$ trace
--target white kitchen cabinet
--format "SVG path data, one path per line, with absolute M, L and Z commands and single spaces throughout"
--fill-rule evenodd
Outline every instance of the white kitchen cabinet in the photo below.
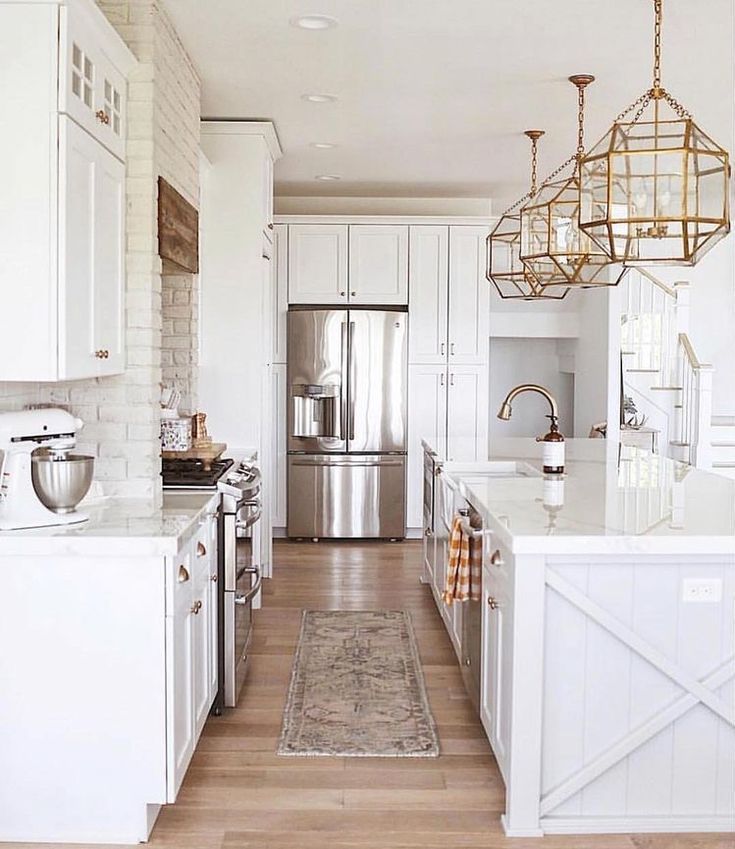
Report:
M 507 780 L 507 758 L 510 730 L 510 682 L 513 632 L 511 587 L 512 554 L 492 537 L 487 542 L 491 552 L 484 565 L 482 579 L 482 653 L 480 707 L 480 716 L 502 774 Z
M 209 625 L 208 646 L 208 669 L 209 673 L 208 690 L 209 705 L 211 706 L 218 690 L 219 683 L 218 656 L 219 634 L 218 626 L 219 620 L 219 583 L 217 549 L 218 524 L 214 513 L 205 525 L 206 529 L 201 542 L 205 547 L 207 579 L 207 593 L 209 608 L 208 621 Z
M 288 257 L 289 279 L 288 299 L 290 304 L 346 304 L 348 300 L 348 225 L 290 225 L 288 241 Z
M 448 279 L 449 293 L 449 352 L 450 364 L 487 364 L 489 352 L 489 309 L 490 285 L 485 277 L 486 247 L 487 228 L 472 226 L 450 226 L 449 231 L 449 275 Z
M 287 393 L 286 385 L 287 364 L 277 364 L 272 367 L 273 403 L 274 418 L 273 423 L 273 432 L 275 436 L 276 447 L 275 454 L 275 473 L 273 477 L 272 509 L 273 513 L 272 524 L 274 528 L 285 528 L 287 521 Z
M 401 225 L 350 225 L 349 230 L 349 303 L 353 305 L 406 305 L 408 301 L 408 261 L 409 227 Z
M 187 547 L 175 560 L 175 566 L 169 571 L 175 583 L 173 587 L 173 612 L 166 618 L 167 646 L 166 672 L 167 676 L 167 784 L 166 793 L 168 802 L 174 802 L 192 756 L 195 744 L 195 658 L 193 609 L 194 591 L 191 573 L 191 550 Z
M 194 676 L 193 699 L 194 740 L 198 739 L 204 726 L 214 695 L 211 688 L 212 679 L 210 666 L 212 657 L 211 648 L 212 622 L 216 617 L 216 610 L 211 605 L 211 570 L 207 528 L 206 525 L 197 539 L 192 552 L 193 601 L 191 609 L 193 617 L 192 631 Z
M 287 322 L 288 300 L 288 228 L 285 224 L 274 225 L 273 236 L 273 251 L 271 260 L 272 288 L 274 295 L 272 310 L 273 325 L 272 338 L 272 363 L 287 363 Z
M 408 399 L 408 448 L 407 527 L 415 528 L 422 527 L 423 521 L 423 449 L 421 443 L 422 438 L 435 435 L 438 441 L 443 441 L 446 437 L 447 419 L 446 412 L 447 382 L 446 366 L 442 365 L 413 365 L 409 365 Z
M 0 145 L 4 197 L 0 209 L 0 271 L 5 329 L 0 338 L 0 381 L 53 381 L 95 377 L 124 372 L 124 250 L 125 246 L 124 145 L 125 77 L 136 61 L 92 0 L 69 0 L 61 4 L 0 4 L 0 53 L 5 59 L 0 77 L 0 97 L 6 118 Z M 110 117 L 110 125 L 97 121 L 91 108 L 104 110 L 107 95 L 110 109 L 118 108 L 117 123 Z
M 59 120 L 60 156 L 65 165 L 60 183 L 59 250 L 60 287 L 59 300 L 61 322 L 59 329 L 60 355 L 60 376 L 70 379 L 124 372 L 124 246 L 125 166 L 69 118 L 62 115 Z
M 121 159 L 125 157 L 126 118 L 126 80 L 108 55 L 105 44 L 106 39 L 118 38 L 109 23 L 89 14 L 85 3 L 68 3 L 60 7 L 59 46 L 59 111 L 68 115 L 91 135 Z M 100 31 L 106 31 L 106 37 L 100 37 Z
M 446 362 L 448 346 L 448 281 L 449 232 L 448 226 L 411 226 L 409 234 L 409 299 L 410 305 L 409 362 L 413 364 Z
M 448 375 L 447 402 L 447 457 L 453 461 L 467 461 L 484 460 L 487 456 L 488 432 L 488 371 L 486 366 L 475 366 L 455 365 L 451 362 Z
M 274 238 L 273 237 L 275 226 L 273 221 L 274 211 L 274 160 L 272 156 L 265 156 L 263 160 L 262 191 L 263 195 L 262 202 L 264 234 L 270 239 Z

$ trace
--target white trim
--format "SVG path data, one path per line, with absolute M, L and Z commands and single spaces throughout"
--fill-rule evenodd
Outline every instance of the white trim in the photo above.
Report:
M 678 817 L 674 816 L 620 817 L 544 817 L 540 821 L 544 834 L 609 834 L 664 833 L 730 833 L 733 828 L 733 818 L 726 816 Z M 519 834 L 509 834 L 509 836 L 524 836 Z
M 271 121 L 251 121 L 239 119 L 224 119 L 202 118 L 200 122 L 201 136 L 222 135 L 256 135 L 262 137 L 273 159 L 279 159 L 283 153 L 275 126 Z
M 282 224 L 384 224 L 425 225 L 458 225 L 491 227 L 495 219 L 491 217 L 477 216 L 385 215 L 291 215 L 275 214 L 273 223 Z

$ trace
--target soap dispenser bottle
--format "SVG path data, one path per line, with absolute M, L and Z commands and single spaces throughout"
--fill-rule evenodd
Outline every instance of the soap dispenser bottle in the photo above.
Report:
M 543 443 L 542 456 L 543 472 L 547 474 L 563 474 L 565 467 L 565 440 L 563 434 L 559 431 L 557 416 L 552 415 L 548 416 L 551 421 L 549 432 L 541 437 L 537 437 L 537 442 Z

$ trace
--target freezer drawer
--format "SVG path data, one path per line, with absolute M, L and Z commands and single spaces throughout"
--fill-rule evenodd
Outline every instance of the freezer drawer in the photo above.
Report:
M 365 455 L 345 456 L 291 455 L 288 461 L 288 508 L 287 529 L 289 537 L 334 538 L 403 538 L 405 534 L 405 489 L 406 459 L 404 455 L 388 456 Z

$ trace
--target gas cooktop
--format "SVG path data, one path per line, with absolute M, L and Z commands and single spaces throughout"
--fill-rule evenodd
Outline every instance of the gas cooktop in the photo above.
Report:
M 182 459 L 178 460 L 163 460 L 162 467 L 163 488 L 167 490 L 176 489 L 209 489 L 216 490 L 218 482 L 234 464 L 233 459 L 220 459 L 212 461 L 207 469 L 203 461 L 194 459 Z

